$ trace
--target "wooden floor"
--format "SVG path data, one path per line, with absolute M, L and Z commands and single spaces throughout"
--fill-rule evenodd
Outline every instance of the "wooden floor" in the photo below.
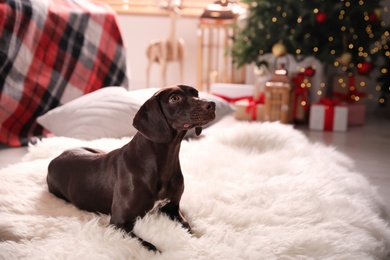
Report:
M 315 142 L 319 141 L 333 146 L 338 150 L 345 153 L 355 161 L 357 170 L 367 176 L 373 185 L 378 187 L 378 191 L 387 204 L 386 213 L 390 221 L 390 210 L 390 118 L 375 116 L 367 119 L 366 124 L 362 126 L 350 127 L 347 132 L 330 132 L 310 131 L 306 125 L 296 126 L 297 129 L 305 133 L 309 140 Z M 28 151 L 25 147 L 21 148 L 6 148 L 0 145 L 0 168 L 10 164 L 19 162 L 21 157 Z
M 367 119 L 366 125 L 361 126 L 349 127 L 347 131 L 343 133 L 337 132 L 321 132 L 308 130 L 307 126 L 297 126 L 296 128 L 304 132 L 307 137 L 313 142 L 320 141 L 328 145 L 336 146 L 336 149 L 346 154 L 355 161 L 357 170 L 367 176 L 372 184 L 377 187 L 379 192 L 386 204 L 387 219 L 390 219 L 390 119 L 383 116 L 374 116 Z

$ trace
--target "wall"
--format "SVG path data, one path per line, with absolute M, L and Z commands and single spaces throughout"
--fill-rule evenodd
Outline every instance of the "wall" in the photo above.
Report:
M 147 64 L 146 49 L 150 41 L 168 37 L 168 33 L 170 22 L 169 17 L 157 16 L 125 15 L 119 15 L 118 19 L 127 51 L 128 65 L 128 69 L 130 77 L 130 89 L 146 88 L 146 68 Z M 180 17 L 177 21 L 177 36 L 184 39 L 186 47 L 186 53 L 183 76 L 184 82 L 180 82 L 179 71 L 179 66 L 177 62 L 169 64 L 167 68 L 167 85 L 178 83 L 192 85 L 196 85 L 197 33 L 198 18 L 194 18 Z M 160 68 L 158 64 L 154 63 L 151 68 L 150 87 L 160 87 Z

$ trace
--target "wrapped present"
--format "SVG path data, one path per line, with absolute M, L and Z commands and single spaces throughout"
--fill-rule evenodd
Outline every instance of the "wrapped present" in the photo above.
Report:
M 365 121 L 366 105 L 364 104 L 356 104 L 352 103 L 354 104 L 348 104 L 348 126 L 353 126 L 364 125 Z
M 295 122 L 307 122 L 307 117 L 309 106 L 310 101 L 309 90 L 311 84 L 309 78 L 314 75 L 315 71 L 312 67 L 308 67 L 302 72 L 300 72 L 293 76 L 292 79 L 294 87 L 293 93 L 292 116 L 292 120 Z
M 290 76 L 294 74 L 302 72 L 303 67 L 308 74 L 311 69 L 316 70 L 310 78 L 311 86 L 308 91 L 312 102 L 318 102 L 322 96 L 317 92 L 321 92 L 324 90 L 321 86 L 327 79 L 325 74 L 326 68 L 322 62 L 317 59 L 313 56 L 307 56 L 304 58 L 296 59 L 296 55 L 290 54 L 289 53 L 282 57 L 277 57 L 272 54 L 274 53 L 266 53 L 259 56 L 259 62 L 263 62 L 267 64 L 268 68 L 271 73 L 277 68 L 279 63 L 284 63 L 289 75 Z
M 222 98 L 227 101 L 231 103 L 244 99 L 249 99 L 253 98 L 254 92 L 254 85 L 248 84 L 243 84 L 223 83 L 213 83 L 210 87 L 210 91 L 212 94 Z
M 326 98 L 322 98 L 319 103 L 315 103 L 311 104 L 309 122 L 309 128 L 313 130 L 330 131 L 339 131 L 344 132 L 347 130 L 348 116 L 348 108 L 346 105 L 342 105 L 337 101 Z
M 366 92 L 365 87 L 368 80 L 367 77 L 363 76 L 357 75 L 351 73 L 347 75 L 337 75 L 332 78 L 332 97 L 341 101 L 349 103 L 363 104 L 366 100 Z
M 281 68 L 275 71 L 274 75 L 271 78 L 266 84 L 265 89 L 265 100 L 264 121 L 279 121 L 282 123 L 290 123 L 290 106 L 291 100 L 290 96 L 291 88 L 291 84 L 290 80 L 287 76 L 287 72 L 282 65 Z
M 248 98 L 237 101 L 234 104 L 236 108 L 236 111 L 234 115 L 236 119 L 240 120 L 255 121 L 264 121 L 264 95 L 262 94 L 261 93 L 257 99 L 252 98 Z

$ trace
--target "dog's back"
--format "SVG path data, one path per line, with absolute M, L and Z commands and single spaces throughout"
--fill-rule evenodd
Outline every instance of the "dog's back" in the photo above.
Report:
M 72 203 L 81 209 L 87 210 L 93 212 L 99 212 L 109 214 L 110 212 L 112 201 L 112 194 L 106 194 L 113 192 L 109 182 L 110 178 L 105 178 L 102 176 L 96 176 L 96 174 L 104 175 L 108 171 L 96 171 L 97 165 L 102 164 L 100 162 L 105 154 L 89 148 L 74 148 L 63 152 L 62 154 L 51 161 L 48 167 L 48 171 L 47 180 L 49 191 L 58 197 Z M 94 201 L 96 203 L 90 203 Z

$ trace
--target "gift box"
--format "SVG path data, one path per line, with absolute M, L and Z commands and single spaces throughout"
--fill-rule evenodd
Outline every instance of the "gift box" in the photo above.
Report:
M 291 107 L 290 108 L 291 99 L 290 93 L 291 91 L 291 82 L 287 75 L 287 72 L 282 65 L 281 68 L 276 70 L 274 74 L 266 84 L 265 87 L 265 100 L 264 121 L 279 121 L 282 123 L 290 123 L 290 116 L 289 118 Z
M 365 104 L 348 104 L 348 124 L 349 126 L 353 126 L 364 125 L 365 122 L 366 106 Z
M 293 95 L 292 105 L 291 116 L 292 121 L 298 123 L 306 123 L 308 119 L 308 114 L 310 99 L 309 95 L 310 95 L 309 89 L 311 85 L 309 78 L 310 74 L 302 72 L 296 74 L 292 76 L 293 86 L 294 86 L 292 95 Z
M 253 101 L 253 99 L 244 99 L 242 100 L 236 101 L 234 104 L 236 108 L 236 113 L 235 111 L 234 117 L 239 120 L 256 121 L 264 121 L 264 104 Z
M 367 77 L 358 75 L 350 74 L 352 75 L 339 75 L 333 76 L 332 81 L 332 97 L 341 101 L 349 103 L 364 104 L 366 101 L 366 84 L 368 81 Z
M 313 103 L 310 108 L 309 129 L 313 130 L 328 131 L 337 131 L 344 132 L 347 130 L 348 120 L 348 107 L 345 105 L 341 105 L 334 101 L 329 99 L 324 98 L 320 100 L 320 103 Z
M 303 100 L 301 96 L 296 96 L 294 92 L 292 100 L 291 105 L 292 108 L 290 112 L 292 114 L 288 117 L 290 117 L 290 121 L 296 123 L 307 123 L 308 120 L 309 104 L 307 104 L 307 101 Z
M 210 92 L 214 95 L 218 96 L 224 99 L 229 102 L 233 103 L 239 100 L 251 98 L 253 98 L 254 94 L 254 85 L 248 84 L 244 84 L 222 83 L 213 83 L 210 87 Z

